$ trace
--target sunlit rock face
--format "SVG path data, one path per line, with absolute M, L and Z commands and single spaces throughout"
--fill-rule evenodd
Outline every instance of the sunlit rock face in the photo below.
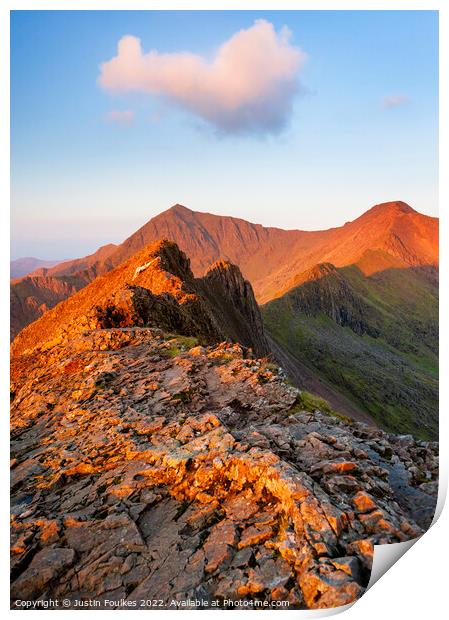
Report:
M 16 355 L 64 342 L 85 330 L 137 326 L 154 326 L 180 334 L 199 337 L 205 344 L 227 339 L 252 348 L 257 355 L 266 355 L 269 350 L 265 337 L 260 312 L 250 283 L 245 281 L 238 267 L 222 261 L 211 266 L 204 278 L 195 278 L 190 268 L 190 260 L 176 244 L 167 240 L 160 240 L 147 246 L 110 272 L 95 279 L 91 284 L 61 303 L 23 330 L 15 339 L 12 345 L 12 353 Z
M 419 536 L 432 519 L 436 496 L 438 468 L 437 445 L 404 436 L 395 436 L 357 422 L 351 424 L 305 404 L 301 392 L 285 383 L 279 368 L 255 356 L 241 344 L 203 342 L 204 334 L 173 335 L 160 328 L 135 325 L 109 326 L 98 324 L 76 329 L 75 314 L 63 308 L 64 317 L 75 322 L 54 341 L 23 341 L 12 361 L 12 451 L 11 455 L 12 509 L 12 599 L 69 599 L 139 607 L 142 599 L 158 599 L 167 610 L 185 600 L 201 600 L 223 606 L 225 601 L 286 601 L 291 608 L 322 608 L 343 605 L 360 597 L 369 580 L 374 545 L 403 541 Z M 153 292 L 165 271 L 184 284 L 172 282 L 172 292 L 180 306 L 209 307 L 200 290 L 186 290 L 187 264 L 183 279 L 167 265 L 156 274 L 143 269 L 136 274 L 135 285 L 151 290 L 147 278 L 154 277 Z M 127 288 L 121 308 L 136 311 L 131 289 Z M 212 285 L 219 287 L 227 267 L 219 266 Z M 129 266 L 130 278 L 153 257 Z M 91 299 L 95 309 L 100 298 Z

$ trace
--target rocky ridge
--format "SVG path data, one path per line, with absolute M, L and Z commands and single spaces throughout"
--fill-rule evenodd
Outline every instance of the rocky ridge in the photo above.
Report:
M 215 342 L 226 339 L 240 342 L 245 346 L 252 347 L 258 355 L 268 354 L 268 350 L 259 309 L 255 300 L 251 285 L 244 279 L 238 267 L 222 261 L 211 266 L 204 278 L 194 278 L 188 257 L 174 243 L 167 240 L 160 240 L 149 245 L 107 274 L 97 278 L 89 285 L 58 305 L 26 328 L 17 336 L 12 345 L 13 355 L 29 352 L 36 348 L 48 348 L 71 338 L 82 331 L 115 327 L 144 326 L 155 326 L 184 335 L 198 337 L 205 343 Z
M 374 546 L 418 537 L 431 521 L 436 498 L 438 469 L 437 444 L 415 440 L 410 436 L 395 436 L 359 423 L 351 424 L 306 405 L 301 392 L 286 383 L 280 370 L 266 359 L 257 359 L 243 346 L 225 343 L 201 346 L 192 337 L 168 335 L 161 329 L 135 326 L 72 332 L 71 337 L 12 359 L 12 500 L 12 599 L 42 599 L 97 600 L 104 608 L 142 607 L 142 602 L 153 598 L 162 609 L 176 608 L 182 601 L 198 599 L 224 606 L 226 601 L 257 601 L 271 605 L 288 604 L 290 608 L 322 608 L 342 605 L 358 599 L 369 581 Z

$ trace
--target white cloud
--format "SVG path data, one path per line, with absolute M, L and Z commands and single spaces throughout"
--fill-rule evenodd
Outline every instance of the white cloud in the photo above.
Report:
M 106 119 L 108 122 L 115 123 L 120 125 L 127 126 L 131 125 L 134 121 L 134 112 L 131 110 L 110 110 L 106 115 Z
M 187 110 L 216 127 L 220 131 L 231 133 L 248 132 L 279 132 L 287 123 L 291 114 L 293 101 L 299 90 L 298 74 L 307 56 L 298 48 L 290 43 L 291 33 L 285 26 L 277 33 L 272 24 L 264 20 L 258 20 L 248 29 L 239 31 L 221 45 L 211 61 L 191 52 L 163 53 L 154 50 L 144 53 L 139 39 L 128 34 L 119 40 L 117 56 L 101 65 L 98 82 L 104 90 L 114 93 L 138 92 L 161 97 Z
M 402 93 L 391 95 L 384 98 L 382 103 L 384 108 L 396 108 L 404 105 L 409 102 L 409 98 L 406 94 Z

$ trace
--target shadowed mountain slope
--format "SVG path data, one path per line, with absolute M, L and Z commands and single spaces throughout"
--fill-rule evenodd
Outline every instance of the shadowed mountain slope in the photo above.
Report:
M 273 338 L 318 375 L 323 377 L 361 406 L 384 428 L 428 438 L 436 438 L 438 434 L 438 271 L 433 267 L 393 268 L 366 276 L 357 265 L 341 268 L 326 263 L 296 277 L 298 286 L 262 307 L 264 321 Z

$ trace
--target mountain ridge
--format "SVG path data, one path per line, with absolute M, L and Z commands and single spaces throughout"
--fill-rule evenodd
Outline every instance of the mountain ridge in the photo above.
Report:
M 150 598 L 167 610 L 177 602 L 202 600 L 201 608 L 229 608 L 227 601 L 304 609 L 321 609 L 354 603 L 370 583 L 375 545 L 410 541 L 420 536 L 433 520 L 438 492 L 438 443 L 409 435 L 397 435 L 346 417 L 326 401 L 287 382 L 285 372 L 268 358 L 269 344 L 253 290 L 238 266 L 223 257 L 212 263 L 201 277 L 194 277 L 188 256 L 171 240 L 159 239 L 141 247 L 24 328 L 11 344 L 11 608 L 20 601 L 98 601 L 99 608 L 138 608 Z M 315 264 L 293 277 L 297 285 L 262 307 L 270 332 L 276 333 L 274 321 L 284 321 L 291 331 L 278 334 L 273 352 L 284 346 L 308 366 L 324 360 L 348 375 L 357 366 L 375 386 L 390 430 L 398 421 L 393 415 L 410 387 L 406 357 L 394 357 L 392 348 L 414 357 L 424 370 L 429 360 L 422 346 L 432 346 L 438 324 L 436 267 L 404 265 L 400 254 L 401 265 L 367 275 L 356 263 L 340 268 L 329 262 Z M 360 362 L 373 360 L 372 342 L 389 353 L 379 359 L 387 390 L 379 382 L 379 374 Z M 415 425 L 427 425 L 430 419 L 418 392 L 425 394 L 426 381 L 418 386 Z M 361 261 L 365 270 L 381 259 L 385 266 L 393 255 L 376 248 Z M 83 272 L 74 270 L 70 275 L 32 276 L 63 283 Z M 389 219 L 414 216 L 399 207 Z M 93 261 L 85 271 L 87 279 L 100 269 Z M 405 367 L 405 376 L 396 382 L 395 367 Z M 309 329 L 307 347 L 299 336 Z M 372 405 L 373 391 L 361 394 Z M 112 266 L 114 250 L 104 260 Z
M 161 608 L 171 609 L 174 601 L 201 600 L 222 609 L 229 600 L 250 606 L 257 599 L 265 607 L 285 601 L 291 609 L 316 609 L 343 606 L 359 598 L 369 583 L 375 545 L 413 540 L 422 534 L 433 519 L 438 489 L 438 444 L 395 435 L 358 423 L 347 423 L 320 400 L 287 384 L 278 368 L 234 345 L 223 343 L 202 348 L 190 339 L 153 328 L 135 326 L 88 331 L 46 350 L 13 357 L 11 377 L 11 605 L 20 600 L 98 601 L 102 609 L 119 600 L 128 608 L 139 607 L 141 600 L 157 599 Z
M 66 262 L 49 269 L 39 270 L 35 275 L 45 275 L 49 280 L 28 280 L 28 286 L 37 302 L 32 304 L 35 309 L 35 319 L 40 315 L 39 288 L 52 288 L 52 277 L 63 278 L 76 275 L 80 286 L 107 272 L 131 256 L 146 244 L 163 237 L 171 239 L 192 258 L 192 270 L 196 276 L 203 275 L 209 265 L 221 258 L 239 266 L 244 276 L 252 283 L 258 303 L 264 303 L 284 293 L 291 277 L 319 263 L 328 262 L 340 267 L 359 262 L 365 264 L 367 273 L 374 273 L 380 268 L 427 264 L 438 264 L 438 219 L 420 214 L 401 201 L 378 204 L 354 220 L 341 226 L 322 231 L 304 231 L 265 227 L 237 218 L 193 211 L 178 204 L 154 217 L 117 247 L 111 244 L 84 258 Z M 13 324 L 23 326 L 29 322 L 29 317 L 20 316 L 20 303 Z M 19 288 L 20 283 L 12 282 L 12 290 Z M 369 262 L 365 256 L 367 252 L 373 252 Z
M 268 346 L 265 340 L 261 316 L 250 284 L 244 280 L 238 267 L 227 263 L 217 263 L 211 266 L 204 279 L 195 279 L 191 270 L 189 258 L 172 241 L 160 240 L 147 246 L 106 274 L 97 278 L 88 285 L 46 313 L 39 319 L 22 330 L 12 343 L 12 355 L 19 355 L 41 347 L 50 348 L 87 330 L 153 325 L 188 336 L 196 336 L 207 342 L 228 339 L 241 342 L 244 346 L 252 347 L 261 355 L 268 353 Z M 219 299 L 225 302 L 221 308 Z

